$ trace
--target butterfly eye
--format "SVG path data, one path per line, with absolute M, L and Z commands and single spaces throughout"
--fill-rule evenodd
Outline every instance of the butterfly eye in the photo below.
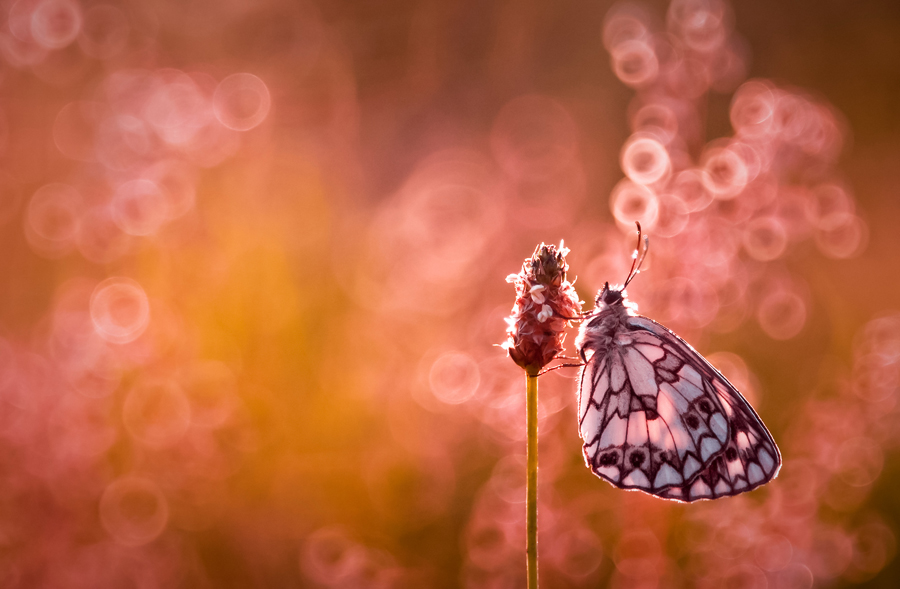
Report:
M 603 302 L 608 305 L 612 305 L 622 301 L 623 297 L 621 292 L 616 290 L 609 290 L 604 293 L 603 298 Z

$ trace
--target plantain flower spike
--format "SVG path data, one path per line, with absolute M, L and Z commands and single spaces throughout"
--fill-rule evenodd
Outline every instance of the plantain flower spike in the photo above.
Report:
M 519 366 L 527 370 L 536 372 L 553 360 L 563 351 L 564 331 L 570 320 L 577 319 L 581 311 L 582 303 L 572 285 L 566 278 L 568 267 L 565 257 L 569 251 L 561 241 L 560 246 L 540 244 L 533 255 L 523 263 L 520 273 L 507 276 L 506 281 L 514 284 L 516 289 L 516 301 L 510 316 L 506 318 L 508 339 L 502 346 Z

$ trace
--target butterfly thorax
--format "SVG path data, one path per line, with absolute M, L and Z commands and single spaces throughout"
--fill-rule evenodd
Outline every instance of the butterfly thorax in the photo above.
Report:
M 595 308 L 582 324 L 578 335 L 575 341 L 575 347 L 583 361 L 595 353 L 605 354 L 612 343 L 616 334 L 626 329 L 625 322 L 631 314 L 627 298 L 622 290 L 611 289 L 607 282 L 595 300 Z

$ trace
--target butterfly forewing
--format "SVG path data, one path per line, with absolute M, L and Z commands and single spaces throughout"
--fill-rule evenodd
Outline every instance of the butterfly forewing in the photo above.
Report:
M 579 421 L 586 462 L 594 473 L 620 488 L 636 489 L 661 497 L 687 502 L 733 495 L 754 489 L 775 477 L 781 464 L 779 451 L 767 429 L 741 394 L 693 348 L 665 327 L 645 317 L 630 315 L 610 335 L 606 346 L 587 357 L 579 383 Z

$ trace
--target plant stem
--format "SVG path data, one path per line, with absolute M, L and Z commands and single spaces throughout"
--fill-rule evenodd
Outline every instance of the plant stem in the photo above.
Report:
M 538 589 L 537 542 L 537 487 L 538 451 L 538 370 L 526 369 L 526 413 L 527 447 L 526 520 L 527 537 L 526 544 L 527 566 L 527 589 Z

